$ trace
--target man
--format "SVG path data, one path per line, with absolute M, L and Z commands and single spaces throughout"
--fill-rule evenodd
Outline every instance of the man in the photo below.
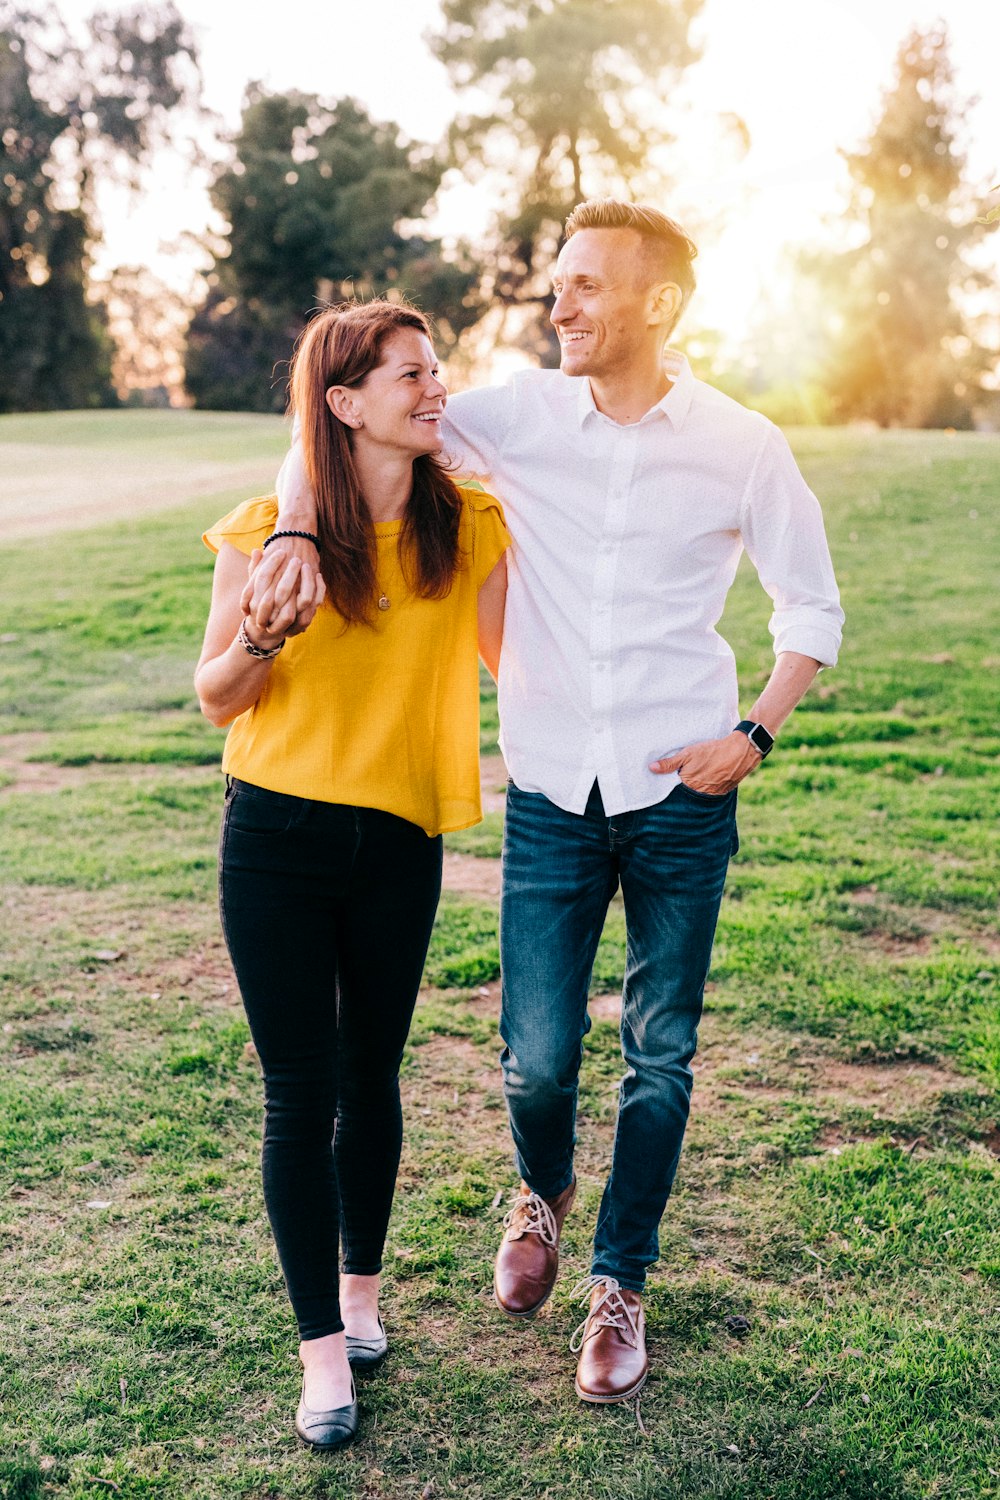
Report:
M 531 1317 L 555 1285 L 561 1227 L 573 1200 L 576 1095 L 591 970 L 608 903 L 621 884 L 628 937 L 620 1038 L 626 1062 L 610 1173 L 597 1220 L 586 1317 L 578 1332 L 576 1390 L 584 1401 L 607 1404 L 634 1396 L 647 1378 L 642 1291 L 679 1158 L 689 1107 L 697 1028 L 728 861 L 736 846 L 736 787 L 758 765 L 821 665 L 835 665 L 843 621 L 819 509 L 777 428 L 697 380 L 666 342 L 694 286 L 694 246 L 678 225 L 654 209 L 607 200 L 581 204 L 569 218 L 553 281 L 561 369 L 522 371 L 505 386 L 459 394 L 447 407 L 446 447 L 464 470 L 481 475 L 503 502 L 513 539 L 499 686 L 501 745 L 509 772 L 501 912 L 503 1078 L 521 1186 L 507 1219 L 493 1277 L 496 1302 L 511 1317 Z M 745 720 L 739 716 L 734 654 L 714 629 L 745 546 L 771 599 L 776 668 Z M 282 472 L 280 527 L 312 529 L 315 517 L 296 448 Z

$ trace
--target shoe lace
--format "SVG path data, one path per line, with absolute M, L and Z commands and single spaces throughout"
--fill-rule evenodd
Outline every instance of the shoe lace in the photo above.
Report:
M 590 1275 L 580 1280 L 570 1293 L 571 1297 L 588 1303 L 596 1286 L 603 1287 L 602 1295 L 589 1307 L 588 1313 L 572 1335 L 570 1343 L 571 1352 L 578 1353 L 587 1337 L 604 1327 L 613 1328 L 622 1333 L 627 1341 L 637 1348 L 639 1343 L 638 1327 L 633 1312 L 623 1297 L 619 1282 L 614 1278 L 598 1275 Z
M 523 1194 L 518 1191 L 510 1201 L 512 1206 L 504 1217 L 503 1226 L 505 1230 L 515 1227 L 522 1233 L 537 1233 L 545 1245 L 554 1249 L 558 1243 L 558 1229 L 554 1214 L 548 1203 L 536 1193 Z

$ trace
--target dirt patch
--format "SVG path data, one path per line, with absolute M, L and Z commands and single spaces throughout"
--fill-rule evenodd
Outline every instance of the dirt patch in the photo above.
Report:
M 702 1021 L 700 1048 L 693 1064 L 698 1090 L 741 1089 L 757 1098 L 808 1094 L 818 1102 L 841 1108 L 853 1105 L 894 1111 L 956 1089 L 968 1090 L 971 1080 L 944 1067 L 905 1059 L 897 1063 L 848 1062 L 835 1058 L 816 1038 L 787 1038 L 781 1033 L 728 1035 L 710 1013 Z
M 919 957 L 928 955 L 932 951 L 935 940 L 942 938 L 971 942 L 993 957 L 1000 951 L 1000 938 L 988 931 L 970 930 L 955 913 L 927 906 L 903 904 L 889 900 L 876 886 L 867 885 L 850 892 L 850 902 L 866 912 L 866 927 L 859 935 L 862 942 L 891 957 Z
M 933 945 L 933 939 L 929 934 L 913 937 L 903 937 L 876 930 L 865 935 L 867 941 L 881 952 L 891 957 L 917 957 L 929 955 Z
M 126 520 L 232 490 L 245 490 L 248 495 L 272 492 L 279 458 L 259 458 L 241 463 L 177 457 L 158 458 L 102 448 L 3 443 L 4 481 L 0 483 L 0 519 L 6 539 L 42 536 L 105 522 Z
M 487 1156 L 510 1149 L 502 1106 L 502 1085 L 495 1047 L 479 1048 L 465 1038 L 450 1036 L 435 1036 L 413 1049 L 413 1065 L 402 1078 L 404 1112 L 412 1118 L 431 1121 L 447 1117 L 453 1129 L 460 1132 L 463 1152 L 479 1152 Z
M 83 766 L 63 766 L 48 762 L 17 761 L 0 755 L 0 796 L 21 793 L 44 794 L 87 786 L 96 781 L 118 781 L 131 786 L 168 775 L 177 780 L 199 780 L 212 771 L 212 767 L 204 765 L 167 766 L 161 763 L 125 763 L 93 762 Z
M 588 1008 L 592 1019 L 611 1022 L 619 1022 L 621 1014 L 621 997 L 619 993 L 594 996 L 588 1001 Z
M 58 1035 L 61 1026 L 93 1030 L 105 1045 L 128 1047 L 134 1034 L 157 1029 L 164 1002 L 192 1008 L 191 1030 L 198 1030 L 202 1013 L 223 1011 L 241 1014 L 238 992 L 213 904 L 173 902 L 161 911 L 138 909 L 128 891 L 110 893 L 35 887 L 8 887 L 1 909 L 7 930 L 18 933 L 18 948 L 24 956 L 21 982 L 13 973 L 7 989 L 3 1043 L 16 1046 L 21 1030 L 41 1027 Z
M 499 1079 L 494 1060 L 487 1063 L 481 1050 L 466 1038 L 450 1036 L 433 1036 L 414 1050 L 415 1063 L 422 1076 L 435 1087 L 456 1092 L 456 1083 L 463 1085 L 455 1102 L 460 1109 L 460 1101 L 472 1099 L 478 1093 L 494 1092 Z
M 443 887 L 446 891 L 492 901 L 498 903 L 500 892 L 500 864 L 498 860 L 445 852 L 443 864 Z
M 812 1060 L 817 1089 L 830 1096 L 839 1096 L 847 1102 L 867 1105 L 889 1103 L 894 1106 L 916 1102 L 952 1089 L 957 1086 L 968 1087 L 969 1080 L 939 1066 L 909 1062 L 889 1065 L 842 1062 L 827 1058 Z

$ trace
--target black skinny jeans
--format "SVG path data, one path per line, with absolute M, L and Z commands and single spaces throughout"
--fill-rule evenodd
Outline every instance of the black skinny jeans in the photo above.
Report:
M 411 823 L 384 811 L 291 797 L 231 779 L 227 792 L 220 853 L 220 900 L 223 928 L 264 1075 L 265 1115 L 262 1162 L 265 1201 L 301 1340 L 314 1339 L 343 1330 L 338 1293 L 339 1240 L 343 1241 L 343 1271 L 367 1276 L 379 1271 L 400 1156 L 402 1133 L 398 1070 L 414 1007 L 440 891 L 443 842 Z

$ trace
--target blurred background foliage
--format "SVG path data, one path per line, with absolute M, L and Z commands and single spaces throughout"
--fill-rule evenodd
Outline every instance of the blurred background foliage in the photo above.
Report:
M 97 284 L 90 273 L 99 231 L 94 195 L 97 182 L 134 183 L 155 146 L 195 153 L 177 122 L 201 107 L 196 41 L 172 1 L 90 18 L 85 43 L 74 39 L 54 10 L 31 11 L 0 2 L 0 412 L 129 404 L 191 404 L 210 409 L 281 411 L 291 345 L 315 306 L 347 296 L 404 292 L 434 317 L 440 351 L 459 381 L 483 378 L 498 347 L 554 365 L 548 277 L 566 216 L 576 201 L 605 194 L 670 204 L 663 108 L 699 55 L 692 30 L 704 0 L 444 0 L 428 45 L 449 74 L 456 112 L 442 141 L 417 143 L 355 101 L 247 86 L 239 129 L 213 138 L 211 198 L 222 227 L 211 242 L 210 263 L 187 300 L 145 268 L 125 265 Z M 797 253 L 773 271 L 785 295 L 780 310 L 763 299 L 758 330 L 738 359 L 720 330 L 697 326 L 681 339 L 700 374 L 782 423 L 856 422 L 912 427 L 997 425 L 996 360 L 984 328 L 996 313 L 974 249 L 993 228 L 978 212 L 981 191 L 969 180 L 960 129 L 966 103 L 956 92 L 943 25 L 906 35 L 869 138 L 843 147 L 852 183 L 850 209 L 822 252 Z M 477 241 L 436 241 L 424 229 L 447 173 L 496 186 L 489 231 Z
M 85 43 L 77 42 L 52 8 L 35 12 L 0 3 L 0 412 L 115 405 L 119 399 L 111 380 L 114 348 L 105 307 L 89 293 L 90 252 L 94 241 L 94 192 L 96 180 L 107 175 L 129 184 L 156 146 L 171 136 L 170 113 L 180 105 L 198 106 L 199 82 L 196 52 L 189 29 L 171 2 L 154 9 L 143 6 L 114 15 L 95 12 L 87 24 Z

